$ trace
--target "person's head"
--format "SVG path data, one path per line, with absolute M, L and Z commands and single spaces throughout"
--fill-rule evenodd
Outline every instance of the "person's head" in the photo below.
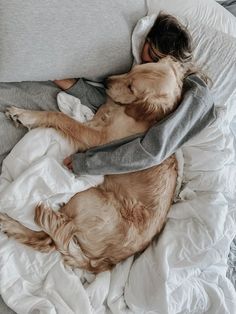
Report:
M 170 55 L 182 62 L 191 61 L 192 55 L 192 39 L 186 27 L 185 27 L 174 17 L 168 14 L 160 13 L 157 18 L 154 24 L 148 34 L 142 51 L 141 56 L 142 62 L 157 62 L 161 58 Z

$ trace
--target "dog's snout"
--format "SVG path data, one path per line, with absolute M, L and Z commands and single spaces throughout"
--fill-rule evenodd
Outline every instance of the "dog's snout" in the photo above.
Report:
M 109 86 L 109 78 L 105 78 L 103 82 L 104 87 L 107 89 Z

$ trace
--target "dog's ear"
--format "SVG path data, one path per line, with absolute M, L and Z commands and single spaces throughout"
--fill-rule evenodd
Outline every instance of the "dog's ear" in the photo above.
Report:
M 167 113 L 170 109 L 168 104 L 167 97 L 166 95 L 162 95 L 158 97 L 154 96 L 147 97 L 145 100 L 140 100 L 126 106 L 125 113 L 128 115 L 132 117 L 137 121 L 144 121 L 153 122 L 161 120 Z

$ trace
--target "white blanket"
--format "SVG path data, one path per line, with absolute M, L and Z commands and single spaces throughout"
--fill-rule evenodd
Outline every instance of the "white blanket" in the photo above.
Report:
M 111 272 L 105 272 L 95 276 L 79 270 L 73 271 L 69 268 L 65 268 L 58 253 L 42 254 L 8 239 L 5 235 L 0 234 L 0 291 L 6 303 L 18 313 L 63 314 L 86 313 L 158 313 L 162 314 L 189 313 L 236 313 L 236 295 L 233 286 L 226 277 L 227 259 L 230 244 L 235 234 L 236 174 L 234 139 L 229 128 L 230 122 L 236 113 L 236 95 L 234 95 L 218 111 L 217 121 L 183 146 L 184 162 L 184 181 L 178 202 L 172 206 L 167 224 L 160 238 L 134 261 L 132 257 L 120 264 Z M 39 200 L 47 201 L 56 209 L 58 204 L 69 199 L 74 193 L 102 182 L 103 177 L 77 177 L 62 166 L 62 159 L 71 153 L 71 147 L 52 129 L 37 129 L 29 132 L 16 146 L 4 162 L 2 175 L 0 179 L 0 210 L 7 213 L 32 229 L 38 230 L 33 221 L 33 207 Z M 61 106 L 67 113 L 71 112 L 61 93 Z M 89 112 L 82 112 L 82 116 L 90 117 Z M 72 115 L 77 116 L 77 111 Z

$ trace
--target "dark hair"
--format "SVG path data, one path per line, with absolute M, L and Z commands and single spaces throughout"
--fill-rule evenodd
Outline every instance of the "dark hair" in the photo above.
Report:
M 192 57 L 192 39 L 186 27 L 181 24 L 176 18 L 168 14 L 161 12 L 157 17 L 155 22 L 148 34 L 147 38 L 157 50 L 165 55 L 170 55 L 182 62 L 190 61 Z

